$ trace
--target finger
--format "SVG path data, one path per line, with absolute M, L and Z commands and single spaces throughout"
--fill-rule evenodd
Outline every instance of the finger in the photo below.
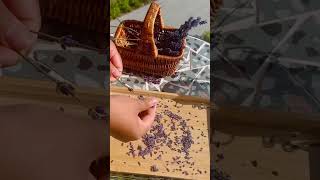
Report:
M 15 50 L 21 51 L 19 50 L 27 49 L 32 46 L 32 45 L 35 41 L 37 36 L 33 34 L 29 31 L 28 27 L 19 21 L 9 10 L 3 2 L 4 1 L 0 1 L 0 43 Z
M 39 31 L 41 24 L 41 15 L 40 11 L 39 0 L 2 0 L 9 10 L 24 24 L 30 29 L 35 31 Z
M 17 53 L 10 49 L 6 47 L 2 46 L 0 46 L 0 55 L 1 53 L 0 60 L 0 67 L 3 68 L 14 65 L 16 64 L 18 60 L 18 56 Z
M 111 63 L 110 64 L 110 73 L 111 73 L 113 77 L 117 78 L 121 76 L 121 72 Z
M 158 101 L 156 98 L 150 98 L 143 101 L 139 100 L 137 100 L 138 105 L 137 106 L 138 113 L 140 113 L 144 111 L 148 110 L 153 107 L 157 105 Z
M 110 62 L 110 80 L 113 81 L 114 81 L 121 76 L 121 74 L 116 67 L 114 67 Z
M 156 105 L 154 106 L 151 108 L 150 108 L 144 112 L 144 115 L 140 117 L 142 121 L 142 123 L 146 131 L 148 131 L 151 127 L 154 121 L 156 114 Z
M 112 63 L 118 70 L 122 72 L 123 70 L 123 66 L 121 57 L 115 45 L 111 40 L 110 42 L 110 64 Z

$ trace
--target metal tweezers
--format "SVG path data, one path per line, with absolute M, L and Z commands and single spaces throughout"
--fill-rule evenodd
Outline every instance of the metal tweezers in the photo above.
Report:
M 51 67 L 48 65 L 44 63 L 34 59 L 26 56 L 19 52 L 17 52 L 22 58 L 30 64 L 38 71 L 44 75 L 57 84 L 57 90 L 58 92 L 58 87 L 62 87 L 63 89 L 64 90 L 60 90 L 63 94 L 68 95 L 70 95 L 76 99 L 80 102 L 79 98 L 76 97 L 74 91 L 75 89 L 73 84 L 61 75 Z
M 119 83 L 128 88 L 128 89 L 131 93 L 133 90 L 134 89 L 127 84 L 120 80 L 120 77 L 116 79 Z

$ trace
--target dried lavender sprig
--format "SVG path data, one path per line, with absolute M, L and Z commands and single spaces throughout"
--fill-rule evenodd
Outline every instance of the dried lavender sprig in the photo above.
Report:
M 40 36 L 42 36 L 52 40 L 58 43 L 62 46 L 63 49 L 66 49 L 66 47 L 80 47 L 86 49 L 95 51 L 99 53 L 104 53 L 108 52 L 104 49 L 100 49 L 90 46 L 81 43 L 73 39 L 72 40 L 72 35 L 68 35 L 60 37 L 58 37 L 41 32 L 33 31 L 29 31 Z

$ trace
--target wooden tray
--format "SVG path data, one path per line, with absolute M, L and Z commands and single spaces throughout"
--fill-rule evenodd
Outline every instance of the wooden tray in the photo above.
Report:
M 189 169 L 190 165 L 185 165 L 185 167 L 181 167 L 181 171 L 173 170 L 177 168 L 180 169 L 178 165 L 172 164 L 167 165 L 166 161 L 172 161 L 172 157 L 180 154 L 167 148 L 166 145 L 162 146 L 158 152 L 163 151 L 168 153 L 166 154 L 162 154 L 161 160 L 154 160 L 158 156 L 156 155 L 151 156 L 147 155 L 145 159 L 141 157 L 133 157 L 126 154 L 129 150 L 126 146 L 130 143 L 123 143 L 113 138 L 110 139 L 110 157 L 111 163 L 110 167 L 112 172 L 131 173 L 136 174 L 156 176 L 186 179 L 199 179 L 203 180 L 210 179 L 210 161 L 209 140 L 208 131 L 209 109 L 197 109 L 192 106 L 202 104 L 208 105 L 210 100 L 187 96 L 180 96 L 175 94 L 159 92 L 150 92 L 135 90 L 133 93 L 123 88 L 111 88 L 111 95 L 117 95 L 115 94 L 123 95 L 136 96 L 140 95 L 157 97 L 160 101 L 160 105 L 157 110 L 158 113 L 165 109 L 169 109 L 176 114 L 179 110 L 180 111 L 179 115 L 186 119 L 190 118 L 192 120 L 187 121 L 188 127 L 193 126 L 192 135 L 195 143 L 191 146 L 190 157 L 193 157 L 190 161 L 195 163 L 193 167 Z M 150 167 L 155 164 L 160 170 L 156 172 L 151 172 Z M 142 144 L 140 140 L 131 143 L 135 146 L 138 144 Z M 164 124 L 165 132 L 169 128 Z M 188 175 L 182 173 L 182 171 L 188 171 Z M 171 122 L 169 118 L 164 118 L 168 120 L 167 123 Z M 197 171 L 197 170 L 201 170 L 201 174 Z M 169 107 L 164 108 L 165 104 Z M 170 172 L 166 171 L 168 167 Z M 176 107 L 177 103 L 180 104 Z M 203 131 L 203 137 L 201 134 Z M 201 147 L 203 151 L 200 151 Z
M 284 152 L 279 144 L 272 148 L 264 148 L 262 144 L 262 138 L 257 136 L 255 137 L 241 137 L 237 136 L 230 142 L 230 135 L 215 131 L 214 141 L 217 141 L 223 144 L 227 141 L 229 143 L 218 147 L 212 145 L 212 158 L 216 161 L 212 161 L 219 170 L 223 170 L 225 173 L 238 180 L 246 180 L 250 179 L 255 180 L 310 180 L 309 167 L 309 153 L 305 151 L 300 150 L 292 152 Z M 218 156 L 222 156 L 224 159 L 219 160 Z
M 0 77 L 0 96 L 5 97 L 24 99 L 30 100 L 31 99 L 35 101 L 45 102 L 52 103 L 57 103 L 71 105 L 79 106 L 78 102 L 72 98 L 57 94 L 56 89 L 55 83 L 47 81 L 35 80 L 18 78 L 4 77 Z M 89 106 L 95 106 L 99 104 L 105 104 L 108 96 L 105 90 L 101 89 L 87 88 L 76 89 L 76 93 L 81 100 L 82 105 Z
M 91 174 L 88 170 L 91 162 L 101 156 L 105 156 L 108 152 L 106 138 L 108 134 L 105 121 L 97 121 L 93 120 L 87 115 L 88 109 L 69 97 L 65 97 L 56 93 L 54 83 L 43 81 L 4 77 L 0 77 L 0 111 L 3 111 L 4 106 L 23 104 L 15 107 L 28 107 L 26 111 L 34 117 L 39 115 L 39 120 L 35 120 L 30 123 L 22 123 L 24 119 L 20 122 L 20 120 L 15 120 L 11 122 L 7 119 L 1 119 L 1 125 L 7 121 L 8 131 L 14 132 L 20 139 L 12 138 L 2 139 L 1 143 L 5 148 L 1 148 L 0 155 L 1 160 L 5 156 L 10 156 L 10 164 L 21 161 L 22 160 L 11 152 L 21 153 L 20 144 L 26 144 L 24 151 L 30 152 L 30 146 L 38 149 L 37 154 L 28 153 L 29 157 L 22 155 L 28 163 L 32 157 L 31 168 L 26 167 L 25 171 L 20 171 L 21 177 L 27 176 L 24 179 L 29 179 L 35 168 L 38 176 L 44 179 L 86 179 Z M 76 92 L 81 99 L 83 104 L 87 106 L 94 106 L 98 104 L 105 104 L 107 96 L 104 90 L 90 89 L 82 89 Z M 73 154 L 70 158 L 63 156 L 56 157 L 48 154 L 52 153 L 58 155 L 63 154 L 63 152 L 70 153 L 71 149 Z M 54 167 L 57 172 L 49 178 L 46 167 Z M 47 121 L 46 116 L 52 116 L 57 117 L 57 121 Z M 0 177 L 3 177 L 4 171 L 0 172 Z M 60 107 L 64 107 L 64 112 L 61 112 Z M 27 142 L 42 142 L 33 144 Z M 48 148 L 48 143 L 50 143 L 52 148 Z M 62 167 L 66 167 L 70 165 L 71 169 Z M 18 139 L 16 143 L 11 142 Z M 41 159 L 42 155 L 46 160 Z M 28 137 L 23 135 L 28 133 Z M 86 146 L 88 148 L 80 148 Z M 77 161 L 72 159 L 74 157 Z M 63 162 L 65 166 L 61 165 Z M 41 162 L 38 162 L 39 158 Z

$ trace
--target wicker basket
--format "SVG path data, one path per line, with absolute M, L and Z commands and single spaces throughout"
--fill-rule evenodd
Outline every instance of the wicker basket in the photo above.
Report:
M 184 38 L 183 45 L 178 56 L 175 57 L 171 56 L 163 55 L 159 54 L 155 43 L 154 34 L 155 31 L 173 31 L 177 29 L 163 26 L 163 20 L 160 11 L 160 5 L 154 2 L 152 2 L 146 15 L 144 22 L 133 20 L 126 20 L 120 23 L 115 34 L 115 44 L 122 58 L 123 62 L 124 68 L 132 72 L 136 72 L 156 76 L 169 76 L 175 73 L 177 66 L 182 58 L 186 42 Z M 131 45 L 125 42 L 129 39 L 137 39 L 136 44 Z

